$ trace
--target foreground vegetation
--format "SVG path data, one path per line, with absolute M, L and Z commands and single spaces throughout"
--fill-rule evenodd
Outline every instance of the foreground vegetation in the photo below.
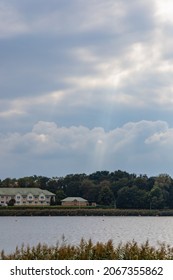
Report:
M 69 245 L 64 242 L 60 245 L 52 246 L 38 244 L 37 246 L 33 247 L 24 247 L 24 244 L 20 249 L 16 248 L 15 252 L 11 254 L 6 255 L 3 250 L 0 254 L 0 258 L 3 260 L 173 260 L 173 249 L 169 246 L 164 244 L 160 244 L 158 248 L 151 246 L 147 240 L 145 244 L 138 244 L 134 241 L 119 245 L 115 247 L 110 239 L 108 242 L 104 243 L 99 242 L 95 244 L 90 240 L 86 241 L 82 239 L 79 245 Z

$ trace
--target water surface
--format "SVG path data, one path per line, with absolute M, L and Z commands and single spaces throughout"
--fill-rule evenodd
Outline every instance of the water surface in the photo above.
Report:
M 74 244 L 78 244 L 82 237 L 87 240 L 91 238 L 94 243 L 98 241 L 106 242 L 111 238 L 115 244 L 119 244 L 121 242 L 125 242 L 134 240 L 141 243 L 145 242 L 148 239 L 151 245 L 157 246 L 159 242 L 164 242 L 173 246 L 173 217 L 105 217 L 107 216 L 101 217 L 71 217 L 67 216 L 61 217 L 0 217 L 0 250 L 4 249 L 6 253 L 13 252 L 17 246 L 21 247 L 22 243 L 36 246 L 39 242 L 54 246 L 58 241 L 62 243 L 62 236 L 65 236 L 66 243 Z

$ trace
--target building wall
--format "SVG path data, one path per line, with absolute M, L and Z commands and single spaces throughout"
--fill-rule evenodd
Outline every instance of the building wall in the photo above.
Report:
M 15 196 L 11 196 L 7 195 L 9 196 L 4 195 L 2 196 L 0 196 L 0 204 L 2 205 L 6 205 L 13 197 L 15 200 Z
M 50 205 L 51 196 L 46 195 L 42 194 L 38 196 L 35 196 L 31 193 L 26 196 L 22 196 L 21 194 L 17 194 L 12 196 L 7 195 L 9 196 L 3 195 L 5 196 L 0 196 L 0 204 L 2 205 L 6 205 L 11 199 L 15 199 L 15 205 Z
M 88 204 L 87 200 L 86 202 L 84 201 L 85 202 L 73 201 L 64 201 L 63 203 L 62 201 L 62 206 L 87 206 Z

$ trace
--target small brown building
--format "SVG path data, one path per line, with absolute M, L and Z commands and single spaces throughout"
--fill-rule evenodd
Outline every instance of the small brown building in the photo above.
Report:
M 84 206 L 88 206 L 88 202 L 87 200 L 80 197 L 68 197 L 62 200 L 61 201 L 61 205 L 64 206 L 79 206 L 77 207 Z

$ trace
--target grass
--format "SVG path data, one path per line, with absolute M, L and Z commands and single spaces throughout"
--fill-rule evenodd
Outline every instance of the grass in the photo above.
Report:
M 0 258 L 3 260 L 173 260 L 173 248 L 168 245 L 164 244 L 160 244 L 158 248 L 151 246 L 147 240 L 144 244 L 139 244 L 134 241 L 123 244 L 122 243 L 117 246 L 114 246 L 112 240 L 110 240 L 106 243 L 98 242 L 94 244 L 91 239 L 86 241 L 82 238 L 79 245 L 71 245 L 64 242 L 55 246 L 49 246 L 45 244 L 40 244 L 40 242 L 37 246 L 29 247 L 30 246 L 25 247 L 24 244 L 20 249 L 17 247 L 14 253 L 9 254 L 5 254 L 3 250 L 0 253 Z
M 73 208 L 75 207 L 67 208 L 55 206 L 37 207 L 16 206 L 14 207 L 0 207 L 0 216 L 104 216 L 102 215 L 109 216 L 173 216 L 173 209 L 164 209 L 160 210 L 154 209 L 151 210 L 147 209 L 120 209 L 110 208 L 106 209 L 100 208 Z

